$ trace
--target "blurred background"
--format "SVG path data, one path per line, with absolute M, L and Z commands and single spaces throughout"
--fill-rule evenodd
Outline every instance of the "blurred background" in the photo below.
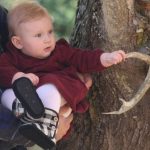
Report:
M 53 17 L 54 21 L 54 27 L 56 34 L 57 38 L 63 37 L 67 39 L 68 39 L 72 31 L 74 23 L 76 10 L 77 2 L 77 0 L 37 0 L 40 4 L 47 8 L 49 12 Z M 0 4 L 7 8 L 8 9 L 12 7 L 14 5 L 23 1 L 31 1 L 29 0 L 0 0 Z

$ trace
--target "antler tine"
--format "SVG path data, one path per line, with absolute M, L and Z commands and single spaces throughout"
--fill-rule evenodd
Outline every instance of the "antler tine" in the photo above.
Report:
M 119 100 L 122 101 L 122 105 L 120 109 L 117 111 L 102 113 L 103 114 L 120 114 L 124 113 L 128 111 L 136 105 L 142 98 L 150 87 L 150 66 L 146 77 L 144 81 L 137 92 L 136 93 L 133 98 L 129 101 L 125 101 L 125 100 L 120 98 Z M 150 64 L 150 56 L 136 52 L 132 52 L 127 54 L 127 58 L 131 58 L 132 57 L 140 59 L 144 61 L 149 64 Z

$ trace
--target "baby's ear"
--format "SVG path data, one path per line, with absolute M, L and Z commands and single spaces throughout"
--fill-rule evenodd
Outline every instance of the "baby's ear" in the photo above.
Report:
M 23 47 L 21 40 L 19 36 L 13 36 L 12 35 L 11 40 L 14 46 L 18 49 L 22 49 Z

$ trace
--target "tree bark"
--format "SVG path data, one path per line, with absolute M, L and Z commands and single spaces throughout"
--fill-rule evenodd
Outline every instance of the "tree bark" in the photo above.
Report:
M 68 139 L 65 139 L 60 142 L 57 147 L 58 150 L 129 150 L 150 150 L 150 145 L 149 141 L 150 137 L 150 114 L 149 103 L 150 94 L 149 90 L 142 100 L 130 111 L 121 115 L 103 115 L 102 112 L 107 112 L 117 110 L 120 108 L 120 104 L 119 97 L 128 100 L 132 97 L 144 79 L 146 75 L 148 67 L 141 61 L 134 59 L 129 59 L 124 62 L 107 69 L 103 72 L 92 75 L 94 83 L 87 98 L 91 104 L 89 111 L 84 114 L 76 114 L 73 124 L 74 129 Z M 99 48 L 110 52 L 119 49 L 123 49 L 127 52 L 136 51 L 140 50 L 137 41 L 137 31 L 139 27 L 137 15 L 137 11 L 135 8 L 135 4 L 134 0 L 79 0 L 74 30 L 71 39 L 71 44 L 75 47 L 94 49 L 95 48 Z M 147 39 L 148 42 L 149 37 Z

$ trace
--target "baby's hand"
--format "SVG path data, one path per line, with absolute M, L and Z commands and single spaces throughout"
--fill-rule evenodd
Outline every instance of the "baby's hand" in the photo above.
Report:
M 22 72 L 18 72 L 13 76 L 12 83 L 16 80 L 22 77 L 26 77 L 26 78 L 30 79 L 33 84 L 33 85 L 37 85 L 39 82 L 39 77 L 32 73 L 28 73 L 26 74 Z
M 104 67 L 108 67 L 114 64 L 117 64 L 123 61 L 124 60 L 125 60 L 126 55 L 124 51 L 121 50 L 117 50 L 119 51 L 115 51 L 110 53 L 103 53 L 100 58 L 100 60 L 102 64 Z
M 30 79 L 33 84 L 33 85 L 37 85 L 39 82 L 39 77 L 36 75 L 32 73 L 27 73 L 29 74 L 24 74 L 24 77 L 26 77 Z

